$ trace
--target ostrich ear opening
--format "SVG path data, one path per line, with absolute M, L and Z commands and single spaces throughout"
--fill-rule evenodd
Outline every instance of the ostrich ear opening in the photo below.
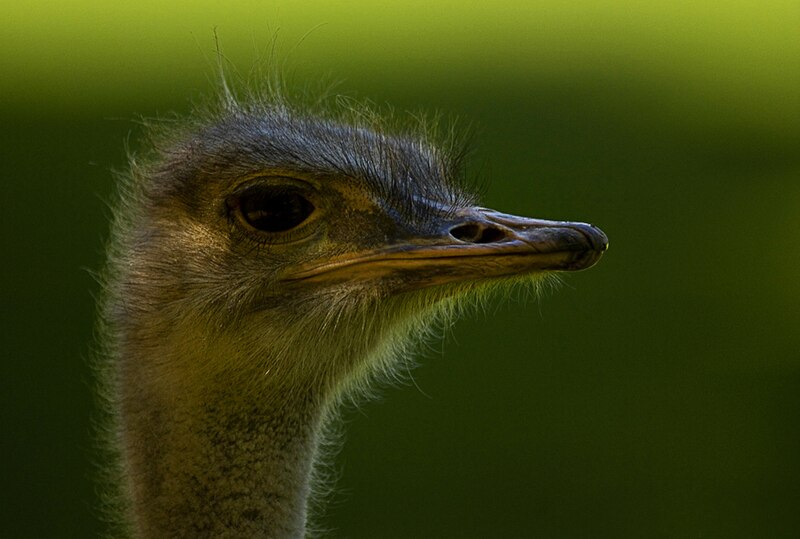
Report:
M 552 221 L 515 216 L 480 207 L 473 207 L 461 211 L 452 219 L 442 222 L 437 235 L 409 239 L 391 243 L 369 250 L 349 253 L 327 260 L 322 264 L 314 263 L 295 268 L 287 278 L 289 282 L 326 283 L 394 279 L 401 283 L 400 289 L 416 289 L 463 281 L 477 281 L 547 271 L 576 271 L 588 268 L 597 262 L 608 247 L 608 239 L 600 229 L 590 224 L 578 222 Z

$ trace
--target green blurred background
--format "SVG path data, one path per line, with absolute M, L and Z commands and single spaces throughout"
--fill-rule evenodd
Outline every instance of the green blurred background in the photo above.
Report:
M 334 537 L 797 538 L 800 530 L 800 2 L 742 1 L 318 2 L 136 1 L 124 5 L 97 1 L 6 3 L 0 10 L 4 36 L 0 61 L 0 161 L 2 173 L 2 447 L 0 537 L 92 537 L 99 531 L 91 469 L 91 375 L 86 362 L 92 336 L 95 284 L 88 270 L 101 267 L 113 168 L 125 168 L 125 145 L 137 149 L 140 118 L 183 112 L 212 91 L 215 69 L 213 28 L 217 28 L 227 57 L 243 75 L 266 57 L 274 34 L 295 81 L 334 80 L 341 93 L 405 109 L 443 110 L 477 126 L 477 145 L 470 169 L 489 181 L 485 204 L 511 213 L 595 222 L 609 234 L 612 248 L 595 269 L 565 277 L 566 285 L 537 302 L 498 306 L 459 324 L 414 374 L 416 386 L 386 390 L 385 398 L 348 414 L 348 438 L 335 464 L 343 476 L 325 522 Z

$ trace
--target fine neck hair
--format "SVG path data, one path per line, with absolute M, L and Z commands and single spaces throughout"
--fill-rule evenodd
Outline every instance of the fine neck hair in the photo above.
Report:
M 131 265 L 140 269 L 115 282 L 106 314 L 114 335 L 113 368 L 107 371 L 117 412 L 115 441 L 122 455 L 121 482 L 128 528 L 135 537 L 256 537 L 292 538 L 316 535 L 314 521 L 309 525 L 309 503 L 321 507 L 325 500 L 318 494 L 329 486 L 318 484 L 316 469 L 324 464 L 331 431 L 341 405 L 371 396 L 372 388 L 397 377 L 398 365 L 410 357 L 413 347 L 445 324 L 469 292 L 453 287 L 422 295 L 411 293 L 395 298 L 378 298 L 372 289 L 356 288 L 288 312 L 281 302 L 260 309 L 255 317 L 236 314 L 229 305 L 194 304 L 190 298 L 139 306 L 118 298 L 135 297 L 165 253 L 144 250 Z

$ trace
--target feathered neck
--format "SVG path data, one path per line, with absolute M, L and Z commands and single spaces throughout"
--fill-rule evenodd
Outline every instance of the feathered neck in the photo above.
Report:
M 311 384 L 288 384 L 259 367 L 270 362 L 268 357 L 255 365 L 249 348 L 241 342 L 208 332 L 192 332 L 183 327 L 173 327 L 165 332 L 184 336 L 179 339 L 159 338 L 155 346 L 132 345 L 146 340 L 134 329 L 121 337 L 117 373 L 120 439 L 125 487 L 130 504 L 130 519 L 136 537 L 264 537 L 287 538 L 304 536 L 311 477 L 325 415 L 325 400 Z

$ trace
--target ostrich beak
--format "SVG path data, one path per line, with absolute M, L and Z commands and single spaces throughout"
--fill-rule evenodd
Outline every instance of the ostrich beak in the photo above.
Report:
M 455 217 L 442 223 L 437 234 L 404 239 L 370 250 L 345 254 L 324 262 L 302 267 L 292 273 L 289 280 L 325 282 L 360 281 L 393 279 L 404 289 L 418 289 L 442 284 L 465 281 L 477 281 L 549 271 L 575 271 L 589 268 L 597 262 L 608 247 L 608 239 L 600 229 L 588 223 L 541 220 L 500 213 L 486 208 L 474 207 L 459 212 Z

